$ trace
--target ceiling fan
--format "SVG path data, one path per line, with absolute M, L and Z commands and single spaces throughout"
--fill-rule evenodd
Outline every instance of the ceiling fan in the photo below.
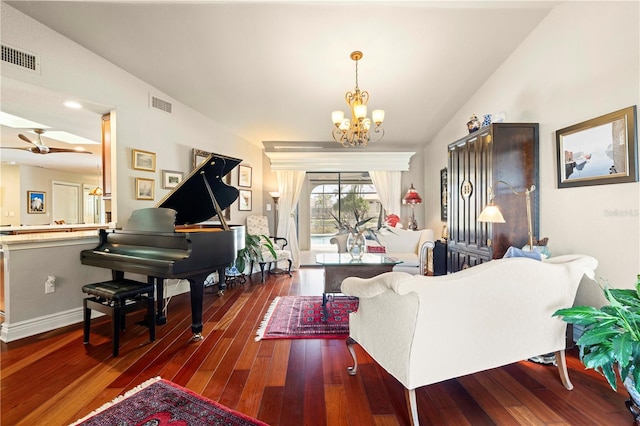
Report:
M 44 144 L 41 139 L 41 134 L 45 133 L 44 129 L 33 129 L 37 136 L 37 141 L 33 141 L 23 134 L 19 134 L 18 137 L 22 140 L 35 146 L 29 148 L 7 147 L 1 147 L 3 148 L 12 149 L 16 149 L 25 150 L 35 154 L 63 153 L 80 153 L 93 154 L 89 151 L 82 151 L 74 149 L 60 148 L 49 147 Z

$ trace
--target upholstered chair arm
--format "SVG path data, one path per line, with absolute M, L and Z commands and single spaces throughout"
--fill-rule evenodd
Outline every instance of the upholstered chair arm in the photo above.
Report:
M 429 258 L 432 256 L 432 250 L 435 246 L 434 241 L 425 241 L 420 248 L 419 253 L 419 265 L 420 275 L 426 275 L 430 270 L 429 268 L 432 263 Z
M 278 237 L 272 236 L 270 237 L 275 243 L 275 244 L 279 246 L 281 250 L 285 248 L 288 244 L 288 240 L 287 239 L 283 237 Z

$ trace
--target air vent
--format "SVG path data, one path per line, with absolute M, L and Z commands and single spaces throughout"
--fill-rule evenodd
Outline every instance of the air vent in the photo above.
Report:
M 151 100 L 150 105 L 151 107 L 168 113 L 172 113 L 172 104 L 169 102 L 158 98 L 154 96 L 151 96 Z
M 8 46 L 9 45 L 3 44 L 1 46 L 1 53 L 2 61 L 8 63 L 12 64 L 24 69 L 39 73 L 39 58 L 34 54 Z

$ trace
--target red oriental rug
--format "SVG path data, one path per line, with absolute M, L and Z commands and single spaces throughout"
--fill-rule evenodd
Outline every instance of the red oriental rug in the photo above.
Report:
M 291 296 L 277 297 L 272 303 L 257 333 L 256 341 L 264 339 L 337 338 L 347 338 L 349 331 L 349 313 L 358 310 L 358 299 L 353 297 L 329 295 L 329 299 L 323 308 L 322 303 L 322 296 Z
M 133 426 L 205 426 L 214 425 L 237 426 L 268 426 L 267 424 L 224 406 L 176 384 L 157 377 L 147 381 L 71 425 L 94 426 L 120 425 Z

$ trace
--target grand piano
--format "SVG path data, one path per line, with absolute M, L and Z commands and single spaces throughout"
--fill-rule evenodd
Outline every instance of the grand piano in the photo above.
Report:
M 95 249 L 81 251 L 81 264 L 111 269 L 114 279 L 122 279 L 125 272 L 147 275 L 148 282 L 156 285 L 158 303 L 156 322 L 160 324 L 167 322 L 164 312 L 163 280 L 168 278 L 189 280 L 190 286 L 193 340 L 202 340 L 202 314 L 205 280 L 213 271 L 219 271 L 218 292 L 224 291 L 224 268 L 231 265 L 234 261 L 238 250 L 245 247 L 245 226 L 228 226 L 222 212 L 238 198 L 239 190 L 222 182 L 222 178 L 242 161 L 235 158 L 212 154 L 195 169 L 175 188 L 153 208 L 135 210 L 122 230 L 100 230 L 100 243 Z M 199 224 L 215 216 L 219 217 L 220 225 L 204 226 Z

